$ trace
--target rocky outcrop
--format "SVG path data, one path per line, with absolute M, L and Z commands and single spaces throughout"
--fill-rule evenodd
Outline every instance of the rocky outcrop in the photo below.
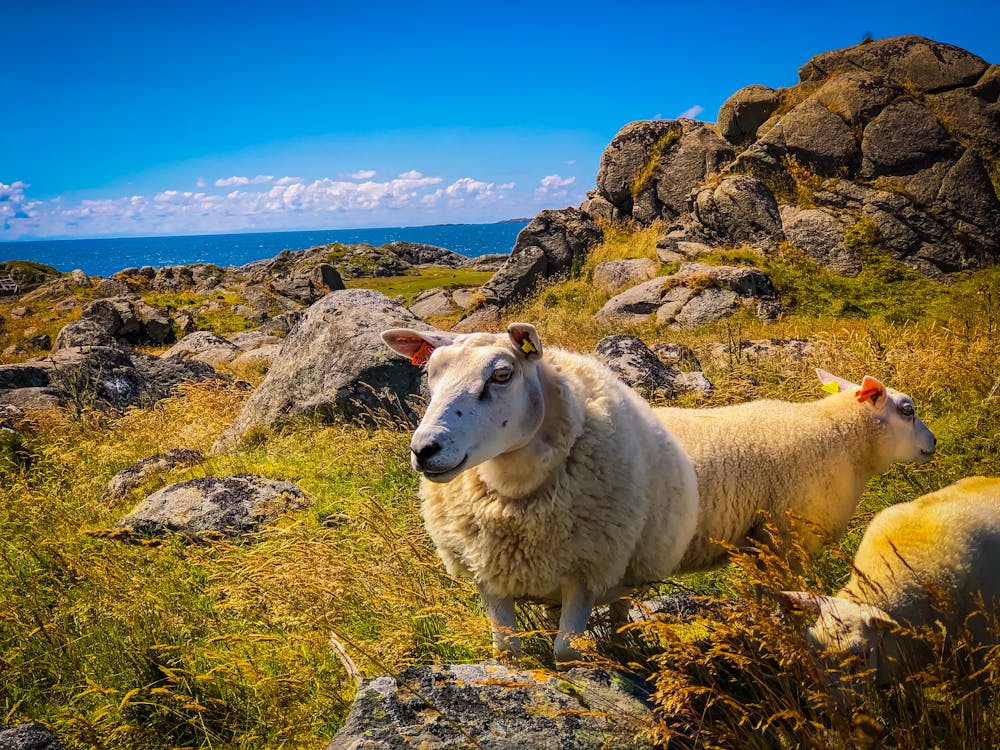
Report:
M 111 297 L 93 301 L 84 308 L 81 318 L 64 327 L 56 338 L 54 350 L 90 345 L 109 345 L 117 342 L 131 344 L 159 345 L 171 341 L 174 337 L 172 322 L 167 314 L 137 298 L 129 297 Z
M 600 322 L 633 325 L 645 322 L 655 313 L 657 322 L 692 328 L 722 319 L 744 306 L 751 306 L 763 321 L 775 320 L 782 310 L 775 290 L 768 276 L 761 270 L 753 267 L 711 266 L 699 263 L 685 263 L 675 274 L 654 278 L 611 298 L 594 317 Z
M 673 219 L 688 211 L 688 194 L 710 174 L 718 171 L 734 157 L 732 146 L 717 135 L 710 125 L 688 119 L 633 122 L 623 127 L 602 154 L 596 192 L 583 208 L 594 215 L 609 220 L 633 219 L 641 224 L 648 224 L 657 219 Z
M 580 262 L 590 247 L 601 239 L 602 233 L 590 216 L 579 209 L 568 208 L 560 210 L 546 210 L 541 212 L 519 233 L 509 259 L 480 291 L 487 304 L 503 307 L 524 296 L 539 280 L 569 271 L 575 263 Z
M 173 449 L 140 460 L 119 472 L 107 483 L 100 499 L 103 503 L 112 503 L 122 499 L 133 489 L 153 476 L 171 471 L 196 465 L 205 459 L 201 451 L 189 449 Z
M 130 535 L 147 536 L 161 536 L 167 533 L 179 533 L 193 538 L 230 537 L 246 537 L 286 512 L 306 507 L 311 503 L 301 490 L 289 482 L 272 480 L 246 473 L 224 478 L 204 477 L 170 485 L 150 495 L 131 512 L 119 521 L 118 526 Z
M 394 677 L 386 675 L 365 682 L 360 688 L 345 725 L 337 734 L 326 750 L 386 750 L 390 748 L 443 748 L 447 747 L 518 748 L 545 750 L 636 750 L 656 747 L 640 733 L 653 722 L 652 712 L 645 702 L 645 692 L 622 677 L 593 669 L 577 668 L 558 674 L 541 670 L 517 671 L 497 663 L 413 667 Z
M 266 377 L 244 406 L 234 425 L 216 445 L 219 449 L 232 445 L 253 425 L 268 425 L 300 415 L 318 415 L 322 417 L 369 421 L 397 421 L 402 425 L 410 425 L 415 417 L 412 401 L 421 391 L 421 369 L 389 351 L 380 338 L 381 331 L 393 327 L 430 328 L 424 322 L 403 307 L 378 292 L 352 289 L 331 293 L 312 306 L 287 338 Z
M 661 260 L 669 263 L 694 258 L 711 248 L 751 245 L 768 254 L 786 240 L 835 274 L 856 275 L 863 260 L 845 244 L 845 236 L 861 218 L 875 223 L 884 251 L 933 278 L 1000 257 L 1000 200 L 989 174 L 1000 174 L 1000 68 L 956 47 L 912 35 L 874 41 L 817 55 L 801 68 L 798 86 L 777 90 L 755 85 L 739 90 L 721 106 L 717 130 L 706 136 L 704 124 L 686 120 L 641 122 L 627 124 L 605 149 L 595 191 L 582 208 L 607 220 L 630 219 L 645 225 L 656 219 L 671 222 L 659 246 Z
M 167 360 L 126 349 L 109 333 L 107 321 L 96 315 L 70 323 L 61 331 L 51 355 L 28 364 L 0 366 L 0 402 L 34 408 L 68 405 L 78 408 L 90 408 L 122 410 L 133 405 L 149 405 L 172 394 L 176 387 L 182 383 L 216 378 L 216 373 L 210 365 L 195 361 Z

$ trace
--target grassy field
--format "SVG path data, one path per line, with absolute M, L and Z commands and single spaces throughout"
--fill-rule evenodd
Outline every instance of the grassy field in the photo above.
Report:
M 489 655 L 488 627 L 471 583 L 447 578 L 421 526 L 406 433 L 302 421 L 277 430 L 256 430 L 254 443 L 181 472 L 155 478 L 114 506 L 99 501 L 104 485 L 116 472 L 153 453 L 178 447 L 207 449 L 233 420 L 248 392 L 233 384 L 188 386 L 176 397 L 114 420 L 98 413 L 35 413 L 23 438 L 0 446 L 0 722 L 43 721 L 71 748 L 320 748 L 335 733 L 349 706 L 355 685 L 327 644 L 333 632 L 366 674 L 374 675 L 421 663 L 479 660 Z M 774 604 L 759 592 L 775 580 L 832 591 L 841 584 L 865 523 L 879 509 L 973 474 L 1000 474 L 1000 398 L 987 398 L 1000 377 L 1000 268 L 984 269 L 943 285 L 923 279 L 881 254 L 876 238 L 859 233 L 853 240 L 867 263 L 858 279 L 840 279 L 810 265 L 791 248 L 763 261 L 740 249 L 714 255 L 708 262 L 756 262 L 770 272 L 787 308 L 779 323 L 767 326 L 745 314 L 697 331 L 674 331 L 648 323 L 633 330 L 647 342 L 678 341 L 699 350 L 720 341 L 722 356 L 701 361 L 716 390 L 707 397 L 685 397 L 685 405 L 714 405 L 765 397 L 805 400 L 821 395 L 812 368 L 819 366 L 856 381 L 868 373 L 913 396 L 919 413 L 938 437 L 939 455 L 928 464 L 895 468 L 871 481 L 846 539 L 795 574 L 785 561 L 764 556 L 675 582 L 679 589 L 746 603 L 710 611 L 698 625 L 666 625 L 637 637 L 638 651 L 602 647 L 602 653 L 654 669 L 664 711 L 699 714 L 701 747 L 872 747 L 884 738 L 895 747 L 988 747 L 964 742 L 959 718 L 977 717 L 979 735 L 997 741 L 997 715 L 960 679 L 943 672 L 909 697 L 868 696 L 852 714 L 834 711 L 819 675 L 808 672 L 796 623 L 773 617 Z M 315 503 L 245 542 L 190 545 L 174 539 L 157 545 L 125 544 L 101 535 L 144 494 L 180 479 L 244 472 L 296 482 Z M 641 232 L 611 228 L 576 278 L 550 283 L 509 316 L 538 324 L 544 343 L 589 352 L 602 336 L 619 331 L 594 324 L 591 316 L 607 299 L 588 283 L 595 262 L 604 258 L 655 257 L 656 228 Z M 747 357 L 735 342 L 765 337 L 809 339 L 813 351 L 803 359 Z M 545 646 L 539 638 L 530 643 L 526 663 L 548 666 Z M 937 734 L 903 734 L 903 728 L 934 720 Z M 389 286 L 386 293 L 411 295 L 420 289 Z M 649 728 L 665 738 L 667 720 Z

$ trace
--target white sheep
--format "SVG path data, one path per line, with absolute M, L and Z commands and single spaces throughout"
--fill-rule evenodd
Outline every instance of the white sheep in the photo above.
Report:
M 616 600 L 632 587 L 663 579 L 673 572 L 693 533 L 697 512 L 697 482 L 690 462 L 645 401 L 596 359 L 553 348 L 544 351 L 534 326 L 511 322 L 506 334 L 476 333 L 461 335 L 438 331 L 388 330 L 381 335 L 388 346 L 419 364 L 426 361 L 431 400 L 411 442 L 411 464 L 421 475 L 422 519 L 449 573 L 470 576 L 476 583 L 492 626 L 494 646 L 504 655 L 517 656 L 521 647 L 515 631 L 514 599 L 521 598 L 562 605 L 554 651 L 559 662 L 580 658 L 570 641 L 584 631 L 595 602 Z
M 818 613 L 818 619 L 808 630 L 809 641 L 820 650 L 853 653 L 875 672 L 876 683 L 882 686 L 908 669 L 918 669 L 931 659 L 931 647 L 926 641 L 913 637 L 918 627 L 940 623 L 950 635 L 965 623 L 974 646 L 995 645 L 997 633 L 990 628 L 991 616 L 974 616 L 979 598 L 994 616 L 1000 599 L 1000 478 L 970 477 L 908 502 L 889 507 L 874 516 L 855 554 L 852 576 L 836 596 L 821 596 L 803 592 L 781 592 L 785 601 Z
M 763 522 L 769 519 L 784 538 L 791 533 L 790 513 L 808 522 L 808 528 L 802 530 L 802 544 L 810 553 L 843 534 L 868 480 L 897 462 L 927 461 L 935 451 L 935 437 L 916 415 L 910 396 L 887 388 L 867 375 L 860 386 L 817 369 L 831 396 L 807 403 L 760 400 L 733 406 L 705 409 L 657 408 L 656 414 L 689 455 L 695 467 L 700 493 L 699 520 L 694 536 L 677 572 L 703 570 L 726 562 L 726 551 L 715 540 L 742 547 L 750 540 L 764 541 Z

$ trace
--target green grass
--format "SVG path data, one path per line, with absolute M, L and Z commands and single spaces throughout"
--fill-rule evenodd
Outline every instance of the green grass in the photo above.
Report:
M 437 288 L 457 289 L 482 286 L 493 276 L 492 272 L 463 269 L 454 269 L 435 267 L 420 270 L 412 275 L 396 276 L 390 277 L 360 278 L 344 281 L 347 288 L 360 288 L 373 289 L 391 297 L 403 296 L 409 303 L 419 293 L 428 289 Z

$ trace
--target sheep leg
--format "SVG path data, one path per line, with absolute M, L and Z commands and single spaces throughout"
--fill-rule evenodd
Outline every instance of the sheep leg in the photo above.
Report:
M 501 658 L 519 659 L 521 653 L 520 644 L 520 638 L 515 634 L 516 626 L 516 619 L 513 598 L 509 596 L 501 597 L 486 592 L 482 586 L 478 586 L 479 593 L 490 621 L 494 648 Z
M 578 582 L 568 582 L 563 586 L 562 595 L 562 605 L 559 624 L 559 629 L 554 641 L 554 653 L 557 663 L 564 662 L 578 661 L 582 658 L 582 654 L 571 646 L 572 639 L 581 635 L 585 632 L 595 601 L 595 595 L 582 584 Z

